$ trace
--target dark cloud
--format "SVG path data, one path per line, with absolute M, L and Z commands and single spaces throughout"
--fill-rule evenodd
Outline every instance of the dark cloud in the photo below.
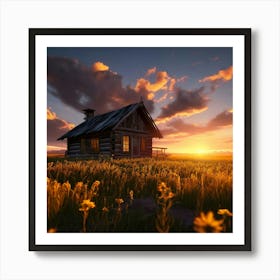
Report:
M 212 127 L 214 128 L 221 127 L 229 125 L 232 125 L 232 121 L 233 117 L 232 112 L 228 111 L 223 111 L 223 112 L 219 114 L 208 123 L 208 127 Z
M 65 143 L 57 140 L 60 136 L 64 134 L 74 127 L 74 124 L 69 123 L 66 121 L 57 117 L 57 116 L 49 107 L 47 110 L 47 140 L 48 146 L 61 146 L 61 147 L 65 146 Z
M 175 116 L 188 116 L 203 111 L 207 109 L 207 105 L 209 101 L 208 97 L 204 93 L 204 87 L 193 90 L 186 90 L 179 88 L 175 88 L 174 93 L 175 97 L 174 101 L 163 107 L 159 116 L 157 120 L 159 121 L 171 118 Z
M 161 129 L 161 133 L 165 136 L 171 135 L 173 134 L 175 135 L 179 133 L 185 133 L 189 135 L 192 135 L 204 133 L 209 131 L 213 131 L 224 127 L 232 125 L 232 112 L 230 111 L 223 111 L 208 122 L 205 126 L 197 125 L 192 124 L 184 122 L 182 119 L 175 119 L 167 123 L 167 127 L 165 129 Z
M 154 104 L 152 100 L 148 100 L 148 91 L 144 89 L 139 92 L 130 87 L 124 87 L 122 83 L 122 76 L 110 70 L 108 66 L 100 62 L 92 67 L 88 67 L 75 59 L 60 57 L 56 57 L 48 56 L 48 84 L 54 89 L 50 93 L 57 97 L 65 104 L 79 111 L 85 108 L 93 108 L 99 114 L 113 110 L 134 102 L 139 102 L 141 95 L 148 110 L 152 112 L 154 108 Z

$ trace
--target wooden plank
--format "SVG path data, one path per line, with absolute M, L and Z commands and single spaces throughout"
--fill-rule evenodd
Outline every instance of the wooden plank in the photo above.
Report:
M 79 146 L 78 148 L 70 148 L 69 151 L 76 151 L 74 150 L 80 151 L 80 150 Z
M 82 153 L 78 152 L 68 152 L 69 155 L 80 155 Z
M 71 146 L 72 145 L 80 145 L 82 143 L 78 142 L 73 142 L 68 144 Z
M 69 151 L 76 150 L 80 151 L 80 147 L 76 147 L 78 148 L 72 148 L 68 149 Z
M 111 148 L 112 144 L 113 143 L 99 143 L 99 147 L 106 146 L 110 146 Z
M 98 138 L 101 140 L 99 141 L 106 142 L 106 141 L 109 142 L 111 141 L 111 138 L 109 137 L 103 137 L 105 138 Z
M 80 147 L 79 143 L 78 145 L 73 145 L 73 144 L 69 146 L 70 150 L 72 148 L 80 148 Z
M 125 132 L 130 132 L 134 133 L 141 134 L 144 136 L 149 135 L 149 132 L 141 130 L 139 130 L 131 128 L 118 128 L 118 132 L 119 132 L 123 134 Z
M 104 150 L 100 150 L 99 153 L 111 153 L 111 150 L 109 149 L 102 149 Z
M 100 144 L 99 147 L 100 149 L 105 148 L 110 148 L 111 150 L 111 144 L 110 143 L 108 144 Z

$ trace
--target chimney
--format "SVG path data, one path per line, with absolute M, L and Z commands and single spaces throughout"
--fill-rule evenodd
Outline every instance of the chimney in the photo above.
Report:
M 93 109 L 84 109 L 83 111 L 85 115 L 84 120 L 88 120 L 94 117 L 94 114 L 95 110 Z

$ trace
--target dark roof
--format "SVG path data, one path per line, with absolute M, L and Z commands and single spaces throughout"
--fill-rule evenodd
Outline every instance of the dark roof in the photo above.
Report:
M 126 106 L 114 111 L 92 117 L 75 127 L 71 130 L 65 134 L 61 136 L 58 140 L 62 140 L 65 138 L 77 137 L 82 135 L 99 132 L 111 129 L 113 129 L 124 119 L 134 111 L 139 108 L 140 108 L 143 113 L 143 117 L 149 122 L 154 137 L 163 138 L 159 130 L 142 102 Z

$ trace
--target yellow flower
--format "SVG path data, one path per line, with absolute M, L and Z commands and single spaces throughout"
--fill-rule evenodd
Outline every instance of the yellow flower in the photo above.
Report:
M 76 183 L 76 187 L 82 187 L 83 186 L 83 182 L 79 181 L 81 182 L 78 182 Z
M 92 185 L 93 188 L 95 188 L 99 187 L 100 183 L 100 181 L 96 180 Z
M 160 192 L 164 192 L 167 188 L 166 184 L 163 182 L 162 183 L 158 185 L 157 190 Z
M 169 192 L 168 197 L 167 195 L 167 199 L 170 199 L 174 197 L 175 196 L 173 192 Z
M 90 201 L 88 198 L 87 200 L 83 200 L 83 202 L 81 204 L 81 208 L 79 208 L 79 211 L 88 211 L 93 208 L 95 208 L 95 203 Z
M 203 212 L 200 213 L 200 216 L 195 218 L 194 223 L 194 230 L 197 232 L 203 233 L 208 232 L 216 232 L 214 233 L 220 232 L 223 230 L 223 226 L 222 225 L 224 221 L 225 220 L 216 220 L 214 217 L 214 213 L 211 211 L 206 214 Z
M 83 182 L 77 182 L 75 186 L 75 188 L 80 189 L 78 190 L 82 189 L 83 185 Z
M 134 198 L 134 194 L 133 190 L 130 190 L 129 195 L 131 200 L 135 199 Z
M 116 198 L 115 200 L 118 205 L 122 204 L 123 202 L 124 204 L 124 200 L 121 198 Z
M 102 210 L 104 212 L 109 212 L 109 209 L 107 207 L 103 207 Z
M 227 209 L 219 209 L 217 213 L 220 215 L 231 217 L 234 215 Z

